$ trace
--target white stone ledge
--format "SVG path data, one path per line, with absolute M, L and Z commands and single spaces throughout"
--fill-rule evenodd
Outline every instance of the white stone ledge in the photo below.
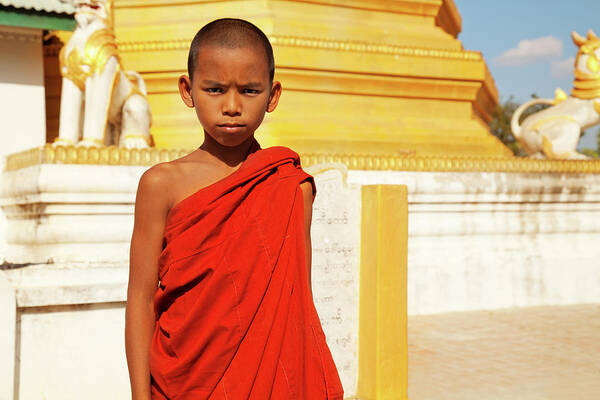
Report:
M 128 267 L 123 265 L 102 266 L 102 264 L 93 266 L 79 265 L 63 265 L 39 264 L 16 268 L 0 270 L 15 291 L 17 307 L 21 308 L 45 306 L 68 305 L 97 303 L 124 302 L 126 297 L 128 274 Z
M 93 304 L 115 302 L 123 302 L 127 299 L 125 295 L 126 289 L 126 283 L 106 283 L 104 284 L 70 285 L 66 285 L 54 287 L 42 286 L 23 286 L 17 289 L 16 294 L 17 306 L 20 308 L 44 306 L 87 304 Z
M 6 171 L 2 173 L 0 204 L 5 215 L 6 245 L 5 260 L 15 263 L 67 263 L 88 261 L 99 262 L 103 261 L 126 262 L 129 255 L 129 242 L 132 234 L 135 197 L 140 176 L 148 167 L 144 166 L 56 164 L 42 164 L 16 170 Z
M 39 245 L 62 243 L 68 244 L 81 243 L 111 243 L 130 242 L 133 226 L 133 215 L 121 216 L 107 215 L 100 218 L 96 215 L 89 216 L 82 214 L 66 216 L 49 216 L 40 221 L 36 219 L 7 219 L 7 240 L 12 243 Z
M 121 194 L 135 194 L 140 175 L 149 167 L 142 166 L 98 165 L 66 164 L 41 164 L 16 170 L 3 172 L 2 192 L 0 190 L 0 197 L 14 197 L 54 193 L 93 193 L 95 196 L 102 193 L 113 195 L 116 193 Z
M 503 212 L 507 211 L 530 212 L 543 212 L 560 211 L 564 212 L 575 211 L 592 211 L 596 212 L 600 211 L 600 202 L 590 202 L 582 203 L 578 202 L 550 203 L 461 203 L 413 203 L 409 205 L 411 213 L 448 212 L 476 213 L 481 212 Z
M 44 193 L 26 194 L 8 193 L 9 197 L 0 198 L 0 205 L 4 207 L 14 205 L 25 205 L 41 203 L 47 203 L 51 205 L 58 203 L 55 207 L 60 207 L 62 202 L 71 205 L 92 205 L 101 211 L 99 207 L 107 203 L 112 206 L 117 205 L 132 205 L 135 201 L 135 192 L 129 193 L 93 193 L 63 192 L 61 193 Z
M 129 258 L 129 252 L 130 244 L 127 240 L 122 242 L 97 243 L 73 243 L 27 244 L 23 245 L 17 244 L 10 244 L 7 255 L 7 259 L 16 263 L 46 263 L 50 264 L 59 263 L 70 263 L 74 261 L 103 262 L 127 262 Z
M 417 204 L 421 203 L 425 204 L 452 203 L 492 203 L 496 204 L 507 203 L 531 204 L 544 203 L 572 203 L 577 202 L 581 203 L 590 202 L 600 202 L 600 194 L 594 193 L 588 193 L 581 195 L 568 194 L 564 193 L 559 194 L 547 193 L 535 193 L 531 194 L 517 193 L 513 194 L 505 193 L 499 193 L 495 194 L 487 193 L 478 194 L 468 193 L 457 194 L 447 193 L 419 193 L 409 192 L 408 198 L 409 204 Z M 403 184 L 400 179 L 396 184 Z M 600 185 L 599 179 L 598 185 Z
M 364 185 L 373 184 L 403 184 L 408 186 L 409 194 L 409 202 L 433 201 L 438 198 L 445 202 L 453 200 L 458 201 L 490 201 L 494 202 L 503 201 L 533 202 L 542 201 L 584 201 L 588 200 L 600 201 L 600 174 L 538 173 L 474 172 L 465 173 L 445 172 L 380 171 L 366 171 L 350 170 L 348 174 L 348 182 Z

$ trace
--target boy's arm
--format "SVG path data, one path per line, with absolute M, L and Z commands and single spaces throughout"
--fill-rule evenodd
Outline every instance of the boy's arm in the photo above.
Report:
M 156 318 L 153 306 L 153 300 L 158 284 L 158 259 L 161 252 L 165 221 L 170 201 L 165 194 L 169 177 L 164 166 L 159 164 L 146 171 L 140 179 L 136 196 L 134 225 L 130 250 L 130 262 L 125 321 L 125 345 L 133 400 L 149 400 L 151 396 L 149 358 L 150 346 L 155 327 Z
M 314 200 L 312 184 L 306 181 L 302 183 L 301 182 L 300 186 L 303 193 L 304 205 L 305 231 L 306 253 L 307 267 L 308 283 L 311 294 L 312 298 L 312 282 L 311 274 L 312 264 L 312 249 L 310 232 L 311 230 L 312 212 L 313 198 Z

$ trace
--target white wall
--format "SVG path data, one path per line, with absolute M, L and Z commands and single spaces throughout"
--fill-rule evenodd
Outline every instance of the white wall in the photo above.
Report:
M 600 302 L 600 174 L 471 172 L 464 173 L 381 171 L 348 171 L 348 182 L 356 184 L 406 184 L 409 191 L 408 282 L 408 315 L 457 311 Z
M 4 157 L 9 154 L 45 144 L 46 135 L 45 118 L 45 100 L 41 30 L 12 27 L 0 25 L 0 167 L 4 167 Z M 4 237 L 5 227 L 5 216 L 0 211 L 0 263 L 3 262 L 6 249 Z
M 0 154 L 5 155 L 45 144 L 46 129 L 45 124 L 45 99 L 42 42 L 40 30 L 0 26 L 0 83 L 0 118 L 2 122 L 0 126 Z
M 409 191 L 408 315 L 525 306 L 600 302 L 600 174 L 518 173 L 482 172 L 462 173 L 337 170 L 330 165 L 309 168 L 316 180 L 318 190 L 313 213 L 313 294 L 330 347 L 348 395 L 355 394 L 357 370 L 358 273 L 360 257 L 360 184 L 407 184 Z M 29 229 L 25 216 L 36 223 L 27 242 L 12 234 L 11 247 L 17 244 L 23 256 L 51 255 L 54 263 L 0 270 L 0 326 L 8 327 L 0 337 L 0 355 L 14 347 L 14 364 L 0 366 L 0 400 L 12 398 L 12 389 L 1 377 L 14 375 L 19 399 L 124 399 L 130 396 L 123 341 L 123 310 L 128 275 L 127 256 L 136 186 L 144 167 L 45 164 L 4 173 L 8 205 L 14 215 L 11 232 L 20 233 Z M 10 207 L 24 202 L 36 207 Z M 27 215 L 33 208 L 37 215 Z
M 104 263 L 93 266 L 47 264 L 0 270 L 0 355 L 0 400 L 74 399 L 131 399 L 124 345 L 124 310 L 128 269 L 127 265 Z
M 20 400 L 32 399 L 126 399 L 131 398 L 124 346 L 124 302 L 25 308 L 19 311 L 19 360 L 17 372 L 18 377 L 16 390 Z

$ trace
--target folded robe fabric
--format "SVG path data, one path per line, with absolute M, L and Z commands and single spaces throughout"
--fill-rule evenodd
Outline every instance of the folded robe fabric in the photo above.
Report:
M 156 326 L 150 350 L 150 363 L 152 399 L 213 399 L 246 400 L 343 399 L 343 389 L 310 293 L 306 262 L 303 197 L 299 184 L 309 180 L 316 194 L 313 178 L 301 169 L 298 155 L 286 147 L 272 147 L 253 151 L 235 172 L 219 181 L 197 191 L 172 207 L 167 216 L 162 253 L 159 260 L 159 285 L 155 298 Z

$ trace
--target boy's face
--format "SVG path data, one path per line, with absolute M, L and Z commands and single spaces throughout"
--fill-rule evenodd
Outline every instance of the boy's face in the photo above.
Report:
M 185 104 L 189 107 L 194 107 L 199 120 L 205 132 L 221 145 L 228 146 L 237 146 L 252 136 L 263 120 L 265 113 L 275 110 L 281 91 L 280 82 L 269 83 L 269 72 L 264 53 L 259 47 L 226 48 L 217 46 L 205 45 L 199 49 L 195 72 L 191 83 L 187 76 L 180 77 L 179 82 L 180 93 Z

